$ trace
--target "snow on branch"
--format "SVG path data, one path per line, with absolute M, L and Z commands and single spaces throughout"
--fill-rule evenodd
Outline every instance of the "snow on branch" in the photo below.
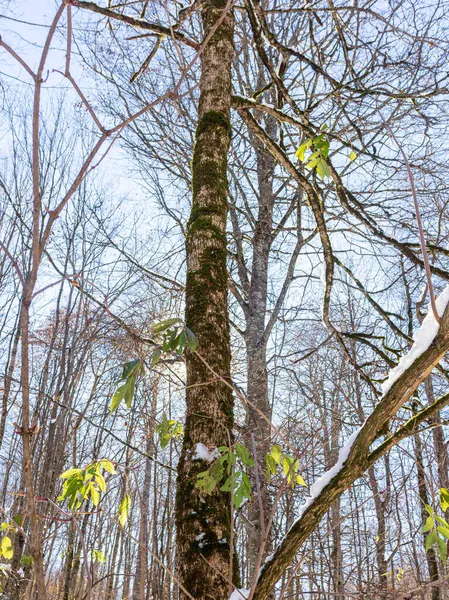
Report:
M 391 370 L 388 377 L 382 386 L 382 398 L 386 395 L 393 385 L 406 370 L 410 368 L 414 361 L 427 350 L 437 335 L 440 326 L 429 306 L 428 313 L 414 336 L 415 341 L 409 352 L 401 358 L 397 366 Z M 310 489 L 310 495 L 305 502 L 300 508 L 298 518 L 300 518 L 306 510 L 319 495 L 328 483 L 340 473 L 349 455 L 352 447 L 359 433 L 363 427 L 362 425 L 352 433 L 345 445 L 340 449 L 338 459 L 335 465 L 327 471 L 318 479 L 313 484 Z M 436 305 L 439 317 L 442 317 L 449 301 L 449 286 L 448 284 L 436 300 Z
M 398 379 L 413 363 L 417 359 L 427 350 L 435 338 L 439 330 L 440 325 L 436 320 L 432 311 L 429 306 L 428 313 L 424 319 L 420 327 L 414 335 L 415 342 L 407 354 L 402 357 L 396 367 L 391 370 L 387 379 L 382 385 L 383 398 Z M 449 286 L 448 284 L 436 300 L 436 306 L 439 317 L 442 317 L 449 301 Z

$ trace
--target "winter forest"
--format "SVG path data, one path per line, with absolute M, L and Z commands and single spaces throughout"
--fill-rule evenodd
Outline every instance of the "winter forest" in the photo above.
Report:
M 449 2 L 445 0 L 192 0 L 0 0 L 0 599 L 15 600 L 449 600 L 449 68 Z

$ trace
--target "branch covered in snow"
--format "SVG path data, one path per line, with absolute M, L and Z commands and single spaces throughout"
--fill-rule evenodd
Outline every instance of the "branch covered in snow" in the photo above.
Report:
M 398 379 L 413 363 L 423 352 L 427 350 L 435 338 L 439 330 L 440 325 L 436 320 L 430 306 L 428 313 L 414 336 L 415 341 L 409 352 L 402 357 L 396 367 L 391 370 L 387 379 L 382 385 L 383 397 L 389 391 L 391 387 Z M 448 284 L 436 300 L 436 306 L 439 317 L 442 317 L 449 301 L 449 286 Z
M 381 452 L 370 452 L 371 446 L 382 427 L 392 418 L 414 393 L 417 388 L 429 375 L 449 350 L 449 312 L 447 308 L 449 301 L 449 286 L 447 286 L 436 300 L 438 314 L 443 317 L 439 325 L 431 310 L 414 336 L 415 342 L 410 350 L 390 373 L 383 387 L 383 396 L 361 427 L 354 431 L 340 451 L 337 463 L 317 480 L 310 488 L 311 495 L 301 508 L 299 517 L 276 550 L 271 560 L 265 563 L 260 573 L 252 600 L 268 600 L 274 586 L 296 555 L 301 546 L 317 526 L 334 501 L 338 499 L 380 456 L 392 447 L 407 434 L 409 427 L 400 428 L 401 435 L 393 434 L 384 445 Z M 426 412 L 430 413 L 434 407 L 429 407 Z M 444 402 L 449 403 L 449 397 Z M 402 436 L 402 429 L 406 430 Z

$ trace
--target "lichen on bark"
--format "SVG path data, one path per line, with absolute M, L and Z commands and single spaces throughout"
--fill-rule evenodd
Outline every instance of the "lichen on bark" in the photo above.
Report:
M 198 352 L 188 352 L 186 358 L 187 379 L 185 432 L 178 470 L 176 509 L 177 541 L 177 575 L 185 588 L 196 600 L 226 600 L 229 595 L 229 582 L 231 578 L 239 585 L 235 552 L 231 562 L 231 495 L 217 488 L 210 496 L 203 497 L 195 485 L 198 473 L 208 468 L 206 461 L 194 459 L 196 443 L 201 443 L 210 449 L 229 444 L 232 439 L 233 417 L 233 394 L 229 386 L 231 361 L 227 299 L 228 287 L 226 229 L 228 205 L 227 159 L 231 138 L 230 112 L 231 98 L 231 66 L 234 52 L 233 43 L 234 20 L 232 11 L 223 0 L 205 0 L 201 13 L 205 38 L 213 32 L 201 55 L 201 69 L 198 120 L 192 163 L 192 205 L 186 233 L 186 255 L 187 269 L 186 292 L 186 324 L 195 334 L 198 340 Z

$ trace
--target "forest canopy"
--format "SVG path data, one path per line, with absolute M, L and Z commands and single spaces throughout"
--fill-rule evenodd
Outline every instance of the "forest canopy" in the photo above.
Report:
M 449 362 L 449 242 L 447 157 L 449 149 L 449 6 L 446 0 L 194 0 L 190 5 L 176 0 L 42 0 L 0 0 L 0 598 L 7 600 L 246 600 L 449 599 Z

